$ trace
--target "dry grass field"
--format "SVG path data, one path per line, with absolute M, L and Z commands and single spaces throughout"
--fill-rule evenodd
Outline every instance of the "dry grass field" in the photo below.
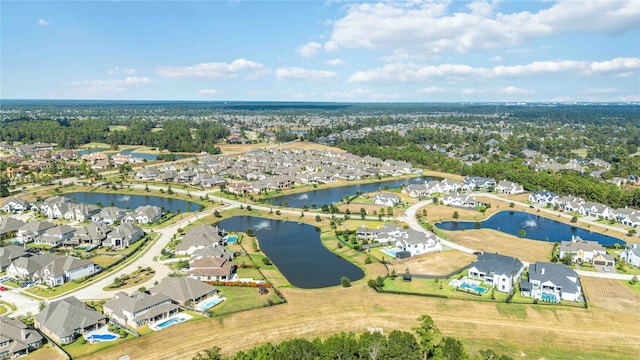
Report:
M 553 247 L 553 243 L 542 241 L 525 239 L 503 233 L 495 230 L 487 229 L 476 229 L 467 231 L 441 231 L 447 234 L 449 241 L 477 250 L 485 252 L 496 253 L 517 257 L 523 261 L 530 262 L 550 260 Z
M 517 358 L 528 359 L 631 359 L 640 349 L 640 334 L 634 330 L 640 318 L 640 312 L 619 311 L 595 307 L 590 309 L 487 303 L 382 294 L 378 294 L 362 284 L 348 288 L 337 287 L 317 290 L 281 289 L 288 300 L 287 304 L 234 314 L 223 320 L 208 319 L 174 326 L 93 355 L 86 359 L 114 359 L 127 354 L 131 360 L 144 359 L 191 359 L 197 351 L 214 345 L 222 347 L 224 353 L 229 354 L 267 342 L 276 342 L 296 337 L 325 337 L 340 331 L 362 332 L 371 327 L 381 327 L 386 332 L 396 329 L 408 331 L 417 325 L 416 318 L 423 313 L 430 314 L 444 334 L 461 338 L 471 352 L 490 347 Z
M 390 270 L 395 269 L 397 274 L 402 274 L 408 268 L 412 274 L 445 275 L 470 263 L 476 259 L 477 256 L 453 250 L 449 250 L 438 253 L 431 253 L 422 255 L 404 260 L 394 260 L 389 266 Z
M 314 143 L 306 142 L 291 142 L 293 143 L 279 144 L 281 145 L 265 144 L 223 144 L 217 145 L 221 148 L 222 154 L 228 154 L 241 153 L 246 152 L 253 149 L 276 148 L 281 149 L 293 149 L 316 150 L 320 150 L 324 151 L 329 150 L 335 152 L 344 152 L 344 150 L 334 147 L 327 146 Z
M 581 282 L 585 289 L 587 299 L 591 307 L 601 309 L 640 314 L 640 295 L 634 292 L 625 285 L 622 281 L 609 279 L 582 277 Z

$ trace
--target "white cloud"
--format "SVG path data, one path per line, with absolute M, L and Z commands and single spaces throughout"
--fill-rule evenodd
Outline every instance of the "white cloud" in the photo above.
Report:
M 240 73 L 248 73 L 246 76 L 247 79 L 256 79 L 259 75 L 255 74 L 264 74 L 264 65 L 256 62 L 241 58 L 235 60 L 231 63 L 217 62 L 201 63 L 190 66 L 165 67 L 161 67 L 156 70 L 159 76 L 174 78 L 205 78 L 210 79 L 231 78 L 235 77 Z
M 39 19 L 38 21 L 38 25 L 42 26 L 46 26 L 50 25 L 50 22 L 44 19 Z
M 123 92 L 137 86 L 150 84 L 154 81 L 147 77 L 128 77 L 124 79 L 110 80 L 87 80 L 74 82 L 71 84 L 75 87 L 81 88 L 89 94 L 87 95 L 119 93 Z
M 612 88 L 588 88 L 583 91 L 587 94 L 594 95 L 606 94 L 610 94 L 618 92 L 618 89 Z
M 298 48 L 298 52 L 301 56 L 309 58 L 312 57 L 316 56 L 318 52 L 322 47 L 323 46 L 319 43 L 315 42 L 308 42 L 307 44 L 303 45 Z
M 352 48 L 362 48 L 412 54 L 436 54 L 448 51 L 463 53 L 473 51 L 502 48 L 512 48 L 524 43 L 558 34 L 569 33 L 601 33 L 614 34 L 628 31 L 639 26 L 640 10 L 636 0 L 594 1 L 563 1 L 549 3 L 549 7 L 534 13 L 527 11 L 512 13 L 497 12 L 494 5 L 483 2 L 475 2 L 468 5 L 466 10 L 457 8 L 453 13 L 449 7 L 453 2 L 414 1 L 410 2 L 358 3 L 348 6 L 346 15 L 334 22 L 331 36 L 324 44 L 325 49 Z
M 196 92 L 200 95 L 215 95 L 219 92 L 215 89 L 200 89 Z
M 497 66 L 489 68 L 477 67 L 461 64 L 419 65 L 412 63 L 398 63 L 388 64 L 374 69 L 359 71 L 351 75 L 348 82 L 359 83 L 373 83 L 422 82 L 436 78 L 452 80 L 497 78 L 524 77 L 538 76 L 544 74 L 577 75 L 584 76 L 601 75 L 614 77 L 636 75 L 640 70 L 640 58 L 617 58 L 610 60 L 598 62 L 568 60 L 538 61 L 523 65 Z
M 495 62 L 500 62 L 505 60 L 499 55 L 497 55 L 493 57 L 489 60 Z
M 339 66 L 346 65 L 346 64 L 343 60 L 339 59 L 335 58 L 337 59 L 332 59 L 325 61 L 326 64 L 332 66 Z
M 131 68 L 124 68 L 116 67 L 108 71 L 108 75 L 134 75 L 136 72 L 136 70 Z
M 422 94 L 429 94 L 446 92 L 448 90 L 447 89 L 435 86 L 430 86 L 432 87 L 428 87 L 418 90 L 417 93 Z
M 286 68 L 278 68 L 276 71 L 276 77 L 280 80 L 294 80 L 301 81 L 299 80 L 310 81 L 323 81 L 332 80 L 337 77 L 337 73 L 329 71 L 319 70 L 312 70 L 296 67 L 288 67 Z
M 535 93 L 535 91 L 527 89 L 515 87 L 516 86 L 507 86 L 507 87 L 499 89 L 496 92 L 500 94 L 518 95 L 531 94 Z

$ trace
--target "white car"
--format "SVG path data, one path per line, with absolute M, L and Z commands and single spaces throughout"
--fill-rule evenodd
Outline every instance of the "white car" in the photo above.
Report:
M 609 267 L 608 266 L 604 266 L 603 269 L 603 271 L 608 272 L 609 272 Z

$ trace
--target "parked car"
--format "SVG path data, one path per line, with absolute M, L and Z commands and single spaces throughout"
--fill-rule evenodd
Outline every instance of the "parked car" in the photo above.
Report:
M 608 272 L 609 272 L 609 267 L 608 266 L 604 266 L 603 269 L 603 271 Z
M 0 291 L 7 291 L 8 289 L 6 287 L 2 286 L 0 286 Z

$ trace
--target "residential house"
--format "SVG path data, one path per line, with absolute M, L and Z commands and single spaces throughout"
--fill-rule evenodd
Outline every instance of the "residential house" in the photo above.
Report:
M 377 205 L 385 206 L 389 207 L 393 207 L 399 204 L 400 202 L 400 198 L 398 195 L 391 193 L 379 193 L 375 195 L 374 200 L 374 204 Z
M 401 238 L 406 231 L 407 230 L 393 224 L 384 224 L 383 226 L 375 229 L 367 228 L 363 226 L 356 229 L 356 236 L 358 240 L 365 240 L 369 241 L 383 244 L 388 243 L 396 243 L 396 239 Z
M 408 252 L 411 256 L 415 256 L 428 253 L 441 251 L 442 247 L 440 242 L 433 233 L 424 233 L 416 231 L 412 229 L 405 229 L 396 240 L 396 245 L 395 247 L 397 252 L 404 251 Z
M 123 221 L 128 223 L 149 224 L 154 222 L 161 218 L 163 211 L 161 207 L 150 205 L 143 205 L 135 209 L 134 212 L 124 217 Z
M 114 229 L 107 235 L 107 239 L 103 242 L 103 246 L 108 247 L 119 250 L 125 249 L 134 243 L 142 238 L 145 234 L 143 230 L 139 227 L 130 223 L 124 222 L 119 225 Z
M 156 168 L 152 167 L 144 167 L 136 172 L 135 177 L 140 181 L 151 181 L 156 179 L 160 174 L 160 173 Z
M 103 310 L 104 314 L 121 324 L 135 328 L 155 322 L 169 317 L 179 312 L 179 307 L 171 302 L 171 298 L 165 295 L 161 294 L 150 295 L 144 292 L 135 291 L 130 296 L 124 292 L 119 292 L 115 294 L 114 299 L 107 300 L 103 306 Z
M 636 243 L 634 244 L 627 245 L 625 249 L 619 254 L 621 260 L 623 260 L 629 264 L 634 265 L 632 266 L 640 267 L 640 244 Z
M 213 295 L 217 292 L 216 287 L 189 277 L 166 277 L 158 284 L 151 289 L 151 293 L 164 295 L 170 298 L 175 302 L 183 306 L 192 306 Z
M 7 275 L 11 277 L 32 280 L 30 281 L 42 282 L 50 286 L 54 286 L 61 285 L 67 282 L 97 273 L 102 270 L 100 266 L 90 261 L 67 256 L 60 256 L 46 253 L 27 257 L 21 257 L 14 260 L 7 268 Z
M 402 194 L 405 194 L 413 198 L 417 198 L 425 196 L 429 194 L 428 189 L 426 184 L 409 184 L 402 189 Z
M 0 239 L 9 239 L 14 237 L 17 235 L 17 231 L 26 224 L 23 221 L 12 217 L 0 217 Z
M 107 235 L 111 232 L 111 228 L 107 225 L 102 223 L 92 222 L 86 226 L 77 229 L 74 234 L 72 238 L 67 241 L 63 242 L 63 244 L 76 245 L 89 245 L 93 247 L 97 247 L 102 246 L 103 241 L 107 240 Z
M 496 180 L 492 178 L 479 177 L 473 176 L 466 176 L 463 182 L 464 185 L 471 191 L 475 189 L 488 190 L 496 186 Z
M 91 221 L 98 222 L 109 225 L 113 225 L 116 222 L 120 221 L 127 215 L 126 211 L 117 207 L 103 207 L 99 213 L 95 214 L 91 217 Z
M 175 250 L 177 255 L 191 255 L 196 250 L 210 247 L 225 246 L 224 231 L 216 227 L 209 225 L 203 225 L 201 226 L 189 229 L 185 234 L 181 242 L 177 244 Z
M 60 246 L 65 240 L 70 239 L 75 231 L 75 228 L 65 224 L 59 225 L 48 228 L 39 235 L 34 238 L 34 243 L 39 244 L 48 245 L 54 247 Z
M 81 222 L 91 219 L 93 215 L 100 213 L 101 209 L 97 206 L 92 204 L 74 203 L 69 203 L 65 212 L 64 212 L 62 217 L 67 220 L 73 220 Z
M 533 203 L 538 203 L 546 205 L 549 204 L 555 205 L 556 204 L 558 199 L 559 199 L 559 195 L 555 194 L 555 193 L 544 190 L 539 190 L 529 195 L 529 196 L 528 200 Z
M 614 211 L 614 215 L 617 221 L 623 224 L 623 225 L 635 227 L 640 226 L 640 210 L 629 208 L 621 208 Z
M 189 262 L 190 266 L 189 270 L 187 272 L 187 276 L 199 281 L 228 281 L 232 279 L 234 275 L 235 266 L 225 258 L 215 257 L 203 257 L 194 259 Z
M 53 223 L 46 221 L 39 221 L 35 220 L 26 223 L 17 230 L 17 236 L 22 243 L 27 243 L 33 241 L 37 237 L 43 234 L 46 230 L 55 226 Z
M 585 200 L 582 199 L 577 197 L 568 196 L 558 197 L 557 204 L 566 212 L 578 212 L 581 205 L 585 203 Z
M 23 247 L 12 245 L 8 245 L 6 246 L 0 247 L 0 272 L 4 272 L 9 266 L 13 261 L 21 257 L 30 256 L 30 254 L 23 249 Z
M 22 356 L 25 356 L 41 347 L 43 342 L 43 338 L 36 330 L 28 328 L 23 322 L 17 319 L 12 319 L 7 316 L 0 316 L 0 359 L 16 359 Z
M 243 182 L 235 182 L 233 183 L 229 183 L 226 187 L 226 191 L 227 191 L 234 194 L 241 195 L 251 191 L 251 185 L 248 184 Z
M 107 324 L 107 320 L 106 316 L 96 311 L 88 308 L 83 302 L 72 296 L 60 300 L 49 302 L 41 312 L 34 317 L 34 326 L 51 339 L 57 343 L 63 345 L 70 344 L 74 342 L 76 338 L 88 332 L 96 330 Z
M 582 301 L 581 291 L 581 287 L 577 273 L 568 266 L 561 264 L 541 262 L 537 262 L 529 265 L 529 279 L 521 281 L 520 286 L 522 295 L 545 301 L 558 302 L 561 300 L 574 301 Z
M 454 192 L 441 199 L 442 204 L 446 205 L 462 207 L 467 205 L 467 204 L 469 197 L 468 195 L 459 193 L 458 192 Z
M 52 219 L 62 218 L 67 211 L 68 207 L 71 202 L 71 199 L 61 196 L 55 196 L 46 199 L 40 204 L 34 207 L 49 218 Z
M 495 191 L 499 193 L 515 195 L 516 194 L 520 194 L 524 192 L 524 188 L 520 185 L 510 181 L 504 180 L 502 180 L 497 183 L 495 187 Z
M 498 254 L 483 253 L 478 256 L 476 261 L 471 264 L 468 270 L 468 276 L 474 279 L 478 279 L 490 286 L 495 287 L 496 290 L 501 292 L 510 293 L 520 278 L 524 270 L 524 265 L 519 259 L 512 257 Z
M 603 204 L 592 202 L 585 202 L 578 207 L 578 212 L 582 215 L 595 217 L 601 219 L 613 219 L 614 215 L 613 210 L 607 206 Z
M 19 213 L 26 210 L 30 209 L 30 203 L 25 200 L 17 197 L 13 197 L 5 201 L 0 208 L 3 211 L 9 213 Z
M 590 241 L 584 240 L 578 236 L 572 236 L 572 240 L 561 242 L 559 250 L 559 258 L 561 259 L 570 254 L 571 254 L 573 262 L 588 263 L 595 265 L 614 266 L 615 262 L 614 258 L 606 253 L 606 249 L 596 241 Z

